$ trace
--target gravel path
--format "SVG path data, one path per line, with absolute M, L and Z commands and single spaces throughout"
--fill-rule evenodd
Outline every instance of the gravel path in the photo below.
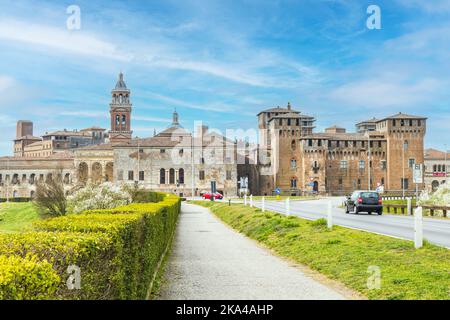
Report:
M 346 299 L 343 295 L 306 275 L 302 271 L 260 247 L 253 241 L 227 227 L 206 209 L 198 206 L 183 203 L 181 216 L 174 241 L 173 250 L 166 267 L 165 282 L 161 289 L 161 299 L 196 299 L 200 300 L 217 299 L 313 299 Z

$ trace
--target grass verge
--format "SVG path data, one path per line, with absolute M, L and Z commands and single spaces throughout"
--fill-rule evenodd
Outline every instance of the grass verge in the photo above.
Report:
M 7 233 L 21 232 L 30 226 L 31 226 L 33 222 L 40 219 L 40 217 L 34 206 L 31 202 L 21 203 L 15 203 L 12 202 L 8 203 L 0 203 L 0 232 Z
M 334 226 L 332 231 L 327 229 L 325 219 L 310 221 L 293 216 L 287 217 L 267 210 L 264 214 L 260 209 L 247 207 L 239 204 L 232 204 L 214 203 L 203 201 L 193 201 L 192 203 L 209 208 L 215 215 L 235 229 L 271 249 L 279 255 L 308 266 L 332 279 L 336 280 L 357 291 L 370 299 L 450 299 L 450 250 L 426 243 L 424 247 L 418 250 L 414 249 L 413 242 L 346 228 Z M 378 268 L 381 273 L 381 284 L 379 289 L 369 289 L 368 284 L 373 278 L 373 270 Z

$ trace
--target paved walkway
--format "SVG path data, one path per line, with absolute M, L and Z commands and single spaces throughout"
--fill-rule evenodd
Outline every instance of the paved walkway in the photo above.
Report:
M 253 241 L 227 227 L 205 208 L 183 203 L 182 210 L 171 256 L 166 266 L 165 283 L 161 289 L 161 299 L 256 299 L 346 299 L 343 295 L 318 282 L 287 262 L 273 255 L 267 250 L 260 247 Z

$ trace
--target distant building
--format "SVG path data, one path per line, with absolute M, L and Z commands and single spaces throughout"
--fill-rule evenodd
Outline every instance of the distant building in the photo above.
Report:
M 448 165 L 448 161 L 450 161 L 450 153 L 445 154 L 445 152 L 430 148 L 425 150 L 425 157 L 424 155 L 425 163 L 425 173 L 424 177 L 426 188 L 431 191 L 435 191 L 440 185 L 445 183 L 449 181 L 448 176 L 448 172 L 450 165 Z

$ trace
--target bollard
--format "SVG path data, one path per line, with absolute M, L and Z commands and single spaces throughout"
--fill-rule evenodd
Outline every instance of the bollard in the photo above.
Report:
M 333 225 L 332 216 L 332 205 L 331 201 L 328 201 L 328 208 L 327 212 L 328 214 L 327 223 L 328 229 L 330 229 L 331 230 Z
M 247 196 L 245 193 L 244 198 L 244 206 L 248 205 L 247 204 Z
M 286 200 L 286 205 L 285 203 L 286 209 L 286 215 L 288 215 L 289 217 L 290 213 L 290 201 L 289 196 Z
M 250 198 L 250 207 L 253 207 L 253 197 L 251 193 Z
M 421 248 L 423 245 L 423 210 L 421 206 L 415 210 L 414 217 L 414 244 L 416 249 Z
M 263 195 L 261 205 L 262 212 L 265 212 L 265 198 Z
M 229 202 L 229 206 L 231 206 L 231 199 L 229 199 L 228 202 Z
M 407 215 L 412 215 L 411 206 L 411 198 L 407 198 Z

